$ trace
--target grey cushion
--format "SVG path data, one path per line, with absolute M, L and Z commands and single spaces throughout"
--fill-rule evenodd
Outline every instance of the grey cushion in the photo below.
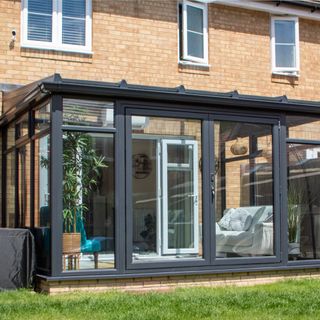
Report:
M 223 245 L 236 246 L 252 246 L 253 242 L 253 234 L 252 232 L 244 231 L 228 231 L 227 236 L 225 237 Z
M 233 214 L 235 210 L 234 208 L 231 208 L 224 211 L 224 215 L 223 216 L 218 223 L 219 226 L 221 230 L 232 230 L 230 226 L 231 219 Z
M 238 208 L 231 214 L 230 229 L 230 230 L 235 231 L 246 231 L 250 228 L 252 221 L 252 217 L 248 211 L 243 208 Z

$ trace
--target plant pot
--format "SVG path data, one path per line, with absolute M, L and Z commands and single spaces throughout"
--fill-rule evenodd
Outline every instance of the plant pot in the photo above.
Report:
M 298 242 L 290 242 L 288 245 L 288 254 L 291 255 L 300 255 L 300 243 Z
M 81 234 L 79 233 L 63 233 L 63 254 L 68 254 L 79 253 L 81 250 Z

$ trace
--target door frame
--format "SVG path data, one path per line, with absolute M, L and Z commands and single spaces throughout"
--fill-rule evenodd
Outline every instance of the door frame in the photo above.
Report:
M 126 268 L 130 273 L 130 270 L 144 270 L 180 268 L 188 268 L 193 270 L 198 266 L 206 267 L 209 269 L 220 268 L 223 266 L 229 267 L 240 266 L 260 266 L 277 265 L 281 262 L 280 237 L 281 220 L 280 217 L 282 185 L 283 179 L 280 179 L 280 134 L 280 114 L 275 113 L 269 114 L 263 114 L 257 118 L 255 111 L 241 112 L 230 109 L 230 113 L 217 108 L 211 110 L 194 107 L 193 111 L 183 109 L 165 106 L 166 105 L 128 103 L 124 102 L 123 106 L 125 122 L 125 169 L 126 181 L 125 185 L 126 201 Z M 198 120 L 202 121 L 201 132 L 202 158 L 202 212 L 203 226 L 202 233 L 203 255 L 203 259 L 181 259 L 161 261 L 132 261 L 133 248 L 132 239 L 132 224 L 133 220 L 132 209 L 132 172 L 131 157 L 132 153 L 131 138 L 131 115 L 141 116 L 190 119 Z M 275 214 L 274 225 L 274 236 L 275 256 L 225 258 L 216 258 L 215 219 L 215 213 L 212 199 L 210 175 L 205 173 L 214 172 L 214 142 L 212 138 L 214 133 L 213 123 L 220 120 L 253 123 L 269 124 L 273 126 L 272 132 L 273 136 L 272 147 L 273 145 L 274 210 Z
M 198 149 L 196 140 L 182 139 L 162 139 L 161 142 L 162 148 L 161 152 L 162 154 L 161 158 L 162 164 L 162 191 L 163 189 L 162 199 L 162 252 L 164 255 L 169 254 L 189 253 L 193 253 L 197 254 L 199 251 L 199 231 L 198 202 Z M 194 246 L 193 248 L 171 249 L 168 248 L 168 223 L 169 225 L 168 216 L 168 187 L 167 189 L 168 181 L 168 168 L 173 164 L 168 162 L 168 155 L 167 148 L 169 144 L 174 145 L 180 145 L 184 144 L 193 146 L 192 157 L 192 169 L 193 193 L 193 230 Z M 187 167 L 184 168 L 188 169 Z
M 253 115 L 240 116 L 217 113 L 217 114 L 209 114 L 210 128 L 210 136 L 213 137 L 210 141 L 210 151 L 209 155 L 210 161 L 210 173 L 214 172 L 215 165 L 214 126 L 215 121 L 225 121 L 245 123 L 272 125 L 272 145 L 273 189 L 274 235 L 273 244 L 274 242 L 274 256 L 240 257 L 217 258 L 216 245 L 216 225 L 215 223 L 216 219 L 215 204 L 214 200 L 215 196 L 211 198 L 210 209 L 212 213 L 212 219 L 213 223 L 211 237 L 212 251 L 213 253 L 211 263 L 213 265 L 247 265 L 267 263 L 277 263 L 281 262 L 281 245 L 280 241 L 281 213 L 281 198 L 282 188 L 280 176 L 280 134 L 281 124 L 280 117 L 270 117 L 266 118 Z

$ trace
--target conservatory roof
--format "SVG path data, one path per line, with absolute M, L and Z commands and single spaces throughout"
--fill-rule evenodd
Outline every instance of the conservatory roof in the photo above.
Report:
M 311 113 L 320 113 L 320 101 L 295 100 L 289 99 L 285 96 L 271 97 L 239 94 L 238 91 L 226 92 L 225 93 L 217 92 L 187 89 L 182 85 L 172 88 L 138 85 L 129 84 L 124 80 L 116 83 L 68 79 L 62 78 L 59 74 L 55 74 L 49 77 L 5 93 L 3 95 L 3 114 L 0 119 L 11 117 L 27 108 L 33 107 L 53 94 L 57 94 L 70 95 L 81 98 L 91 96 L 98 96 L 108 98 L 116 98 L 143 101 L 173 102 L 183 104 L 203 105 L 208 107 L 217 106 L 222 106 L 279 110 L 296 111 Z

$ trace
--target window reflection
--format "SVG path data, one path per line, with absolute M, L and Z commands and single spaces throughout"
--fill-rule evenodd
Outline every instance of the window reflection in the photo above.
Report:
M 142 117 L 132 116 L 132 176 L 133 242 L 133 262 L 140 262 L 186 258 L 191 259 L 202 257 L 202 219 L 201 200 L 202 196 L 201 179 L 201 170 L 199 164 L 201 156 L 201 121 L 171 118 L 151 117 Z
M 319 193 L 320 163 L 320 146 L 304 144 L 288 144 L 287 150 L 288 152 L 288 252 L 290 260 L 303 259 L 320 259 L 320 239 L 319 235 L 320 223 L 320 197 Z
M 274 221 L 273 210 L 273 171 L 272 125 L 253 124 L 225 121 L 216 121 L 214 125 L 215 140 L 215 174 L 211 177 L 214 184 L 215 198 L 216 232 L 216 253 L 218 258 L 253 256 L 269 256 L 274 254 L 274 248 L 273 244 L 274 236 L 273 225 Z

